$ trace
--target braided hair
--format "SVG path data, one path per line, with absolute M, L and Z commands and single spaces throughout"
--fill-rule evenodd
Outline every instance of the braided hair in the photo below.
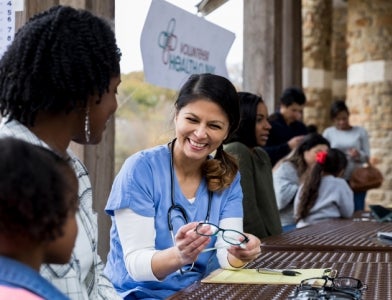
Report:
M 99 98 L 108 91 L 110 79 L 120 74 L 120 68 L 119 63 L 121 55 L 116 43 L 114 32 L 106 21 L 85 10 L 78 10 L 65 6 L 55 6 L 34 16 L 16 33 L 15 38 L 0 61 L 0 112 L 2 116 L 8 116 L 9 120 L 15 119 L 27 126 L 33 126 L 38 111 L 44 111 L 52 113 L 67 112 L 87 105 L 87 100 L 89 96 L 97 94 Z

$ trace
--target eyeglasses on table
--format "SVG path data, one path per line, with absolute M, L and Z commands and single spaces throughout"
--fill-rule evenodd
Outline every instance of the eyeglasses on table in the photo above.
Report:
M 223 229 L 214 224 L 207 222 L 200 222 L 195 229 L 196 233 L 202 236 L 208 236 L 210 237 L 215 236 L 221 233 L 222 239 L 227 243 L 231 245 L 242 246 L 249 242 L 249 238 L 243 233 L 236 230 L 230 229 Z M 202 251 L 204 252 L 211 251 L 217 249 L 217 246 L 212 248 L 207 248 Z
M 288 297 L 288 299 L 302 299 L 313 300 L 320 299 L 325 300 L 329 299 L 340 300 L 358 300 L 362 299 L 362 294 L 367 288 L 366 284 L 363 284 L 359 279 L 351 277 L 337 277 L 337 271 L 335 270 L 327 269 L 322 277 L 315 277 L 302 280 L 299 286 L 297 286 L 293 294 Z

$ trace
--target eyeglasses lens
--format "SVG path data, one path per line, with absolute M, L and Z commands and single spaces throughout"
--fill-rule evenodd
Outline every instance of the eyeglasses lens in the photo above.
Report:
M 223 240 L 232 245 L 240 245 L 247 241 L 247 237 L 239 231 L 227 229 L 222 229 L 215 225 L 210 223 L 201 223 L 196 227 L 196 231 L 199 235 L 208 236 L 212 236 L 217 235 L 221 230 Z
M 201 223 L 196 227 L 196 231 L 199 235 L 208 236 L 213 236 L 217 234 L 220 230 L 219 227 L 215 226 L 214 224 L 206 223 Z
M 362 287 L 362 283 L 357 279 L 348 277 L 339 277 L 335 279 L 334 279 L 333 283 L 335 287 L 342 288 L 353 288 L 357 289 Z
M 242 244 L 244 240 L 244 236 L 242 233 L 232 230 L 225 230 L 223 233 L 223 239 L 228 243 L 234 245 L 240 245 Z
M 310 279 L 306 279 L 301 282 L 301 286 L 310 288 L 311 287 L 317 288 L 321 288 L 325 286 L 326 284 L 326 279 L 322 278 L 308 278 Z

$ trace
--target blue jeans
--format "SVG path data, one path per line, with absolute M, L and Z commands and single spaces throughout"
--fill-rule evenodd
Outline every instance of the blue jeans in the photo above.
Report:
M 365 206 L 366 191 L 364 192 L 354 192 L 354 211 L 363 211 Z
M 282 229 L 283 233 L 286 232 L 296 229 L 296 224 L 290 224 L 288 225 L 282 226 Z

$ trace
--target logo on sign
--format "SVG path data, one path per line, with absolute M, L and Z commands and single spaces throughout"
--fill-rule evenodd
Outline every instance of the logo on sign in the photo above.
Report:
M 179 53 L 175 53 L 177 46 L 178 38 L 174 33 L 176 25 L 176 21 L 175 18 L 171 18 L 168 23 L 166 31 L 161 31 L 158 37 L 158 45 L 162 50 L 162 61 L 164 65 L 168 65 L 168 69 L 189 74 L 198 73 L 215 73 L 215 66 L 208 64 L 209 58 L 209 51 L 195 46 L 190 45 L 187 43 L 180 43 Z
M 162 61 L 165 65 L 168 63 L 169 59 L 170 52 L 174 51 L 176 49 L 177 43 L 177 37 L 174 33 L 175 26 L 177 21 L 173 18 L 169 21 L 168 25 L 167 30 L 161 32 L 158 38 L 158 45 L 163 49 L 162 54 Z

